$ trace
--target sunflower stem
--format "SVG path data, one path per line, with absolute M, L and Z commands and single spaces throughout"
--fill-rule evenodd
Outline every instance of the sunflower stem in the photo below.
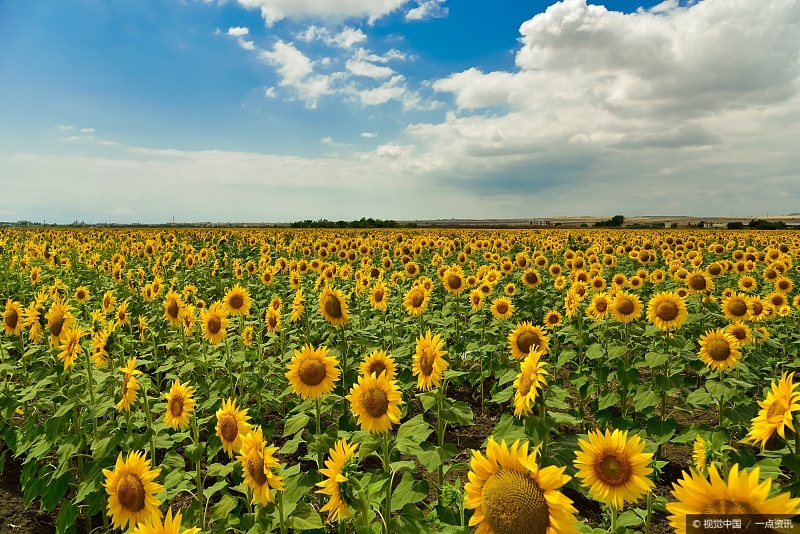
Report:
M 647 492 L 647 508 L 645 522 L 645 534 L 651 534 L 651 526 L 653 506 L 652 500 L 652 491 Z
M 126 426 L 127 430 L 128 440 L 127 444 L 129 449 L 130 449 L 132 437 L 132 430 L 131 417 L 130 410 L 128 409 L 124 409 L 125 413 L 126 421 Z
M 392 477 L 390 463 L 389 437 L 389 433 L 387 430 L 383 435 L 384 468 L 388 477 L 385 498 L 385 505 L 384 520 L 387 525 L 391 514 Z M 385 531 L 388 533 L 388 525 Z
M 87 372 L 88 390 L 89 388 L 93 425 L 93 437 L 96 442 L 97 436 L 98 429 L 97 425 L 96 408 L 92 370 L 92 363 L 88 351 L 85 351 L 87 368 Z
M 203 488 L 201 466 L 202 459 L 200 456 L 196 463 L 196 493 L 199 504 L 199 512 L 201 516 L 201 530 L 205 530 L 206 526 L 205 521 L 205 513 L 203 505 Z M 195 450 L 198 447 L 200 442 L 199 437 L 199 427 L 196 415 L 192 420 L 192 426 Z
M 316 428 L 317 437 L 321 435 L 321 406 L 320 400 L 318 397 L 315 401 Z M 324 460 L 324 453 L 319 451 L 317 460 L 318 464 L 318 469 L 322 469 Z
M 440 452 L 443 448 L 444 442 L 444 433 L 443 422 L 441 417 L 442 405 L 442 392 L 437 392 L 437 411 L 436 415 L 437 419 L 437 437 L 438 445 Z M 443 492 L 442 490 L 444 482 L 444 472 L 442 463 L 437 467 L 437 479 L 438 483 L 437 490 L 438 498 L 437 502 L 439 506 L 443 506 Z
M 230 394 L 232 398 L 235 398 L 236 396 L 234 381 L 234 376 L 230 350 L 229 343 L 227 335 L 225 337 L 225 344 L 227 360 L 227 370 L 230 380 Z
M 613 503 L 610 505 L 611 519 L 611 526 L 610 533 L 612 534 L 616 531 L 617 525 L 617 511 L 616 507 Z
M 160 365 L 158 357 L 156 334 L 157 333 L 153 332 L 151 337 L 153 346 L 153 353 L 155 365 L 156 378 L 157 382 L 157 389 L 161 389 L 161 380 Z
M 338 329 L 340 335 L 342 348 L 341 350 L 342 360 L 342 415 L 346 415 L 348 412 L 348 400 L 345 398 L 348 393 L 347 384 L 348 362 L 346 338 L 344 330 L 344 326 Z
M 143 401 L 148 427 L 151 434 L 149 441 L 150 443 L 151 457 L 154 465 L 156 461 L 155 446 L 155 435 L 153 429 L 153 423 L 152 416 L 149 405 L 149 398 L 147 394 L 147 384 L 142 384 Z
M 286 534 L 287 530 L 284 512 L 283 501 L 283 491 L 277 491 L 276 493 L 277 506 L 279 514 L 279 521 L 281 534 Z

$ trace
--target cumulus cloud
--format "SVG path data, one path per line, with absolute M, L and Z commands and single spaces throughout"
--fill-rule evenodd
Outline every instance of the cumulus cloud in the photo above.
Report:
M 407 12 L 405 16 L 406 20 L 411 21 L 424 20 L 434 18 L 443 18 L 447 17 L 449 11 L 447 7 L 443 6 L 445 0 L 418 0 L 418 7 L 412 9 Z
M 362 138 L 373 138 L 377 136 L 377 132 L 362 132 L 361 135 Z
M 245 27 L 229 27 L 227 34 L 231 36 L 237 37 L 241 37 L 249 34 L 249 28 Z
M 297 39 L 307 42 L 317 41 L 321 41 L 330 46 L 347 49 L 352 47 L 357 44 L 367 40 L 367 36 L 360 29 L 354 28 L 346 27 L 337 33 L 333 33 L 328 29 L 324 27 L 320 27 L 312 25 L 295 35 Z
M 278 40 L 271 51 L 265 50 L 261 52 L 261 57 L 276 67 L 277 71 L 281 78 L 280 85 L 290 87 L 296 90 L 301 99 L 305 101 L 309 107 L 316 107 L 318 99 L 322 96 L 333 92 L 331 85 L 332 76 L 322 74 L 315 74 L 311 60 L 291 43 Z
M 352 18 L 367 18 L 370 23 L 398 9 L 408 1 L 406 0 L 339 0 L 335 1 L 327 0 L 235 0 L 241 5 L 247 8 L 260 9 L 263 18 L 268 26 L 285 18 L 304 19 L 342 20 Z
M 363 76 L 373 78 L 385 78 L 391 76 L 395 71 L 388 67 L 378 65 L 365 61 L 351 59 L 346 62 L 346 68 L 353 74 L 357 76 Z

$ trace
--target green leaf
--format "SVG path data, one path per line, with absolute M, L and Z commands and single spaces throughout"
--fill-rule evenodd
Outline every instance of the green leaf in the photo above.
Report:
M 69 532 L 75 532 L 75 523 L 79 513 L 78 507 L 69 501 L 62 502 L 62 504 L 56 520 L 56 534 L 65 534 Z
M 411 504 L 419 502 L 423 500 L 427 497 L 429 489 L 428 483 L 424 480 L 415 480 L 411 472 L 405 471 L 399 484 L 394 490 L 392 494 L 392 512 L 402 508 L 407 504 Z
M 206 446 L 206 442 L 201 442 L 201 443 L 189 445 L 184 448 L 187 457 L 192 463 L 197 464 L 200 460 L 204 451 Z
M 637 514 L 635 510 L 628 510 L 619 515 L 617 522 L 617 527 L 628 527 L 635 526 L 639 525 L 643 523 L 643 519 Z
M 292 454 L 296 452 L 300 444 L 304 441 L 302 432 L 298 432 L 293 438 L 285 443 L 278 452 L 280 454 Z
M 398 429 L 395 448 L 403 454 L 411 454 L 415 455 L 422 451 L 419 445 L 427 439 L 433 431 L 428 424 L 424 420 L 422 414 L 418 415 L 402 424 Z
M 687 396 L 686 400 L 687 404 L 697 407 L 704 407 L 714 402 L 714 400 L 709 392 L 704 389 L 699 389 L 692 392 Z
M 216 463 L 209 466 L 207 472 L 208 476 L 220 477 L 224 477 L 231 473 L 234 469 L 235 463 L 232 462 L 228 464 L 224 464 Z
M 233 510 L 237 507 L 238 499 L 230 494 L 224 494 L 220 501 L 213 506 L 211 510 L 211 521 L 217 521 L 227 516 Z
M 648 352 L 645 356 L 645 362 L 648 366 L 652 368 L 659 367 L 665 364 L 669 360 L 669 356 L 668 354 L 652 352 Z
M 472 426 L 474 419 L 474 415 L 470 407 L 462 401 L 458 401 L 454 403 L 449 399 L 445 399 L 440 416 L 444 420 L 455 425 L 466 426 Z
M 621 399 L 619 393 L 615 391 L 611 391 L 602 396 L 598 398 L 598 409 L 602 410 L 610 407 L 619 404 Z
M 673 419 L 668 419 L 663 421 L 658 417 L 651 417 L 647 422 L 647 429 L 649 436 L 655 440 L 658 445 L 669 441 L 676 431 L 678 426 L 677 422 Z
M 50 481 L 44 489 L 42 496 L 42 506 L 45 510 L 49 511 L 53 510 L 62 499 L 66 493 L 73 475 L 70 473 L 65 473 L 65 474 Z
M 303 502 L 298 502 L 294 511 L 288 519 L 287 521 L 287 525 L 290 529 L 299 530 L 307 530 L 323 528 L 323 523 L 321 518 L 314 508 L 310 504 Z
M 422 452 L 415 454 L 418 460 L 428 471 L 432 471 L 455 456 L 457 449 L 455 444 L 447 443 L 441 448 L 426 441 L 421 443 Z
M 285 436 L 292 435 L 303 430 L 307 425 L 310 419 L 310 417 L 305 413 L 298 413 L 287 420 L 284 426 L 284 432 L 283 432 Z
M 659 398 L 657 394 L 647 386 L 644 387 L 647 389 L 640 389 L 634 398 L 634 406 L 637 411 L 640 411 L 659 403 Z
M 228 485 L 227 480 L 222 480 L 217 482 L 213 485 L 207 488 L 203 488 L 203 494 L 206 499 L 210 499 L 214 494 Z

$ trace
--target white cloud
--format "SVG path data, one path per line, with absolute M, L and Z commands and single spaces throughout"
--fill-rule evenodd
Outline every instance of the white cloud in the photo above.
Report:
M 393 69 L 364 61 L 358 60 L 348 60 L 346 63 L 346 68 L 352 73 L 357 76 L 361 76 L 373 78 L 385 78 L 390 76 L 396 72 Z
M 353 18 L 367 18 L 370 23 L 396 10 L 408 1 L 406 0 L 264 0 L 235 0 L 241 5 L 247 8 L 259 8 L 267 26 L 285 18 L 302 19 L 320 19 L 336 21 Z
M 328 136 L 325 137 L 320 140 L 320 141 L 325 144 L 329 144 L 333 143 L 333 141 L 332 137 Z
M 356 100 L 365 106 L 373 106 L 383 104 L 393 100 L 401 102 L 404 108 L 409 109 L 418 107 L 420 103 L 420 99 L 418 95 L 408 89 L 403 76 L 398 74 L 379 86 L 365 90 L 355 86 L 350 86 L 350 92 Z
M 375 132 L 362 132 L 361 135 L 361 137 L 366 138 L 373 138 L 377 136 L 377 133 Z
M 330 46 L 347 49 L 350 48 L 356 44 L 367 40 L 367 36 L 361 30 L 356 28 L 346 27 L 338 33 L 334 34 L 325 27 L 320 27 L 312 25 L 307 27 L 304 31 L 295 34 L 296 38 L 304 42 L 321 41 Z
M 236 37 L 242 37 L 249 34 L 249 28 L 245 27 L 230 27 L 227 32 L 228 35 Z
M 446 0 L 417 0 L 418 7 L 409 10 L 406 14 L 405 19 L 411 21 L 424 20 L 434 18 L 446 18 L 450 9 L 442 5 Z
M 317 102 L 320 97 L 334 92 L 330 85 L 335 76 L 320 74 L 315 74 L 311 60 L 291 43 L 287 43 L 278 39 L 272 51 L 261 51 L 261 57 L 276 67 L 281 78 L 280 85 L 290 87 L 296 90 L 301 99 L 305 101 L 308 106 L 312 108 L 316 107 Z
M 80 131 L 85 134 L 91 134 L 95 132 L 95 129 L 93 128 L 82 128 Z
M 269 98 L 273 98 L 277 97 L 277 95 L 275 87 L 270 87 L 265 90 L 265 96 Z

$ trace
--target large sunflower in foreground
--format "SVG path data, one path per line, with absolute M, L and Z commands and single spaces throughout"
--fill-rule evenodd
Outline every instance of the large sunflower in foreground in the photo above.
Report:
M 224 401 L 221 408 L 216 412 L 217 423 L 216 428 L 216 435 L 221 439 L 223 450 L 228 454 L 229 458 L 233 457 L 234 453 L 239 451 L 241 447 L 241 438 L 247 434 L 250 430 L 252 426 L 246 421 L 250 418 L 247 414 L 248 409 L 238 409 L 235 401 L 229 398 L 228 400 Z
M 739 343 L 735 337 L 721 329 L 709 331 L 700 338 L 699 343 L 701 348 L 699 354 L 700 359 L 708 366 L 714 370 L 721 371 L 734 367 L 742 356 L 739 350 Z
M 690 473 L 684 472 L 683 478 L 673 485 L 672 493 L 678 502 L 670 502 L 665 506 L 671 515 L 667 518 L 677 534 L 687 534 L 687 515 L 718 514 L 755 514 L 767 517 L 778 515 L 795 515 L 800 513 L 800 498 L 792 498 L 788 492 L 778 494 L 771 498 L 768 497 L 772 481 L 770 478 L 759 483 L 760 467 L 755 467 L 749 472 L 739 470 L 739 464 L 733 464 L 725 482 L 719 474 L 715 465 L 711 464 L 708 469 L 709 477 L 707 478 L 695 472 Z
M 288 370 L 285 374 L 289 381 L 293 391 L 304 399 L 318 399 L 331 392 L 340 376 L 340 372 L 336 358 L 329 356 L 330 350 L 323 346 L 316 348 L 307 343 L 301 350 L 295 350 L 292 360 L 288 366 Z
M 441 381 L 444 370 L 448 367 L 448 362 L 441 357 L 448 352 L 443 350 L 444 346 L 444 342 L 439 334 L 433 336 L 430 330 L 423 336 L 421 334 L 416 343 L 416 350 L 412 365 L 412 372 L 418 379 L 417 388 L 424 391 L 429 391 L 434 387 L 438 387 Z
M 575 467 L 579 470 L 575 476 L 581 480 L 583 486 L 588 488 L 589 494 L 595 499 L 608 505 L 614 505 L 617 510 L 621 510 L 625 502 L 635 502 L 656 486 L 646 477 L 654 471 L 648 465 L 654 454 L 643 453 L 645 443 L 637 434 L 628 439 L 628 432 L 618 430 L 601 432 L 597 430 L 588 434 L 589 441 L 579 440 L 581 451 L 576 451 Z
M 320 313 L 325 320 L 329 322 L 332 326 L 337 326 L 346 324 L 349 320 L 348 306 L 345 298 L 341 292 L 337 289 L 333 289 L 326 285 L 320 296 Z
M 212 344 L 217 344 L 221 342 L 225 339 L 230 321 L 227 317 L 227 310 L 221 302 L 216 302 L 207 309 L 201 310 L 201 319 L 203 326 L 203 335 L 208 342 Z
M 145 459 L 145 453 L 131 452 L 123 462 L 122 452 L 118 456 L 114 470 L 103 469 L 103 473 L 106 478 L 104 485 L 108 494 L 108 513 L 115 528 L 123 528 L 130 523 L 131 526 L 151 518 L 161 518 L 161 513 L 158 508 L 160 504 L 155 495 L 165 490 L 164 486 L 152 481 L 159 476 L 161 469 L 150 470 L 150 460 Z
M 543 388 L 546 383 L 547 372 L 544 368 L 544 364 L 541 360 L 542 353 L 538 351 L 532 351 L 525 359 L 522 364 L 520 372 L 513 384 L 515 391 L 515 410 L 514 414 L 518 416 L 530 414 L 539 390 Z
M 678 329 L 685 322 L 688 317 L 688 311 L 684 300 L 673 293 L 669 292 L 662 292 L 652 297 L 648 303 L 647 314 L 648 320 L 656 327 L 666 331 Z
M 743 441 L 755 444 L 760 442 L 762 450 L 770 438 L 777 432 L 782 438 L 786 439 L 785 432 L 787 427 L 794 432 L 798 431 L 793 427 L 793 414 L 800 409 L 800 385 L 793 382 L 794 373 L 788 374 L 784 373 L 780 380 L 772 382 L 770 391 L 764 401 L 759 401 L 760 409 L 758 415 L 752 419 L 750 432 Z
M 367 376 L 374 373 L 378 376 L 385 372 L 388 380 L 393 380 L 395 376 L 396 363 L 391 355 L 380 349 L 374 349 L 365 359 L 360 365 L 360 371 L 363 375 Z
M 243 483 L 253 489 L 253 496 L 251 504 L 258 502 L 265 506 L 269 503 L 275 502 L 270 489 L 284 490 L 283 478 L 273 473 L 272 468 L 279 468 L 279 463 L 273 455 L 277 451 L 277 447 L 266 447 L 263 440 L 263 435 L 261 427 L 257 427 L 242 438 L 241 455 L 236 458 L 241 462 L 245 479 Z
M 359 444 L 348 444 L 347 439 L 341 439 L 329 451 L 328 458 L 325 462 L 325 468 L 318 470 L 325 478 L 315 486 L 322 488 L 316 491 L 330 497 L 329 501 L 319 511 L 328 513 L 328 522 L 333 522 L 353 516 L 348 507 L 342 491 L 342 485 L 348 482 L 348 474 L 357 464 L 353 459 Z
M 187 384 L 181 384 L 178 378 L 173 383 L 169 392 L 164 395 L 166 400 L 167 406 L 165 413 L 165 426 L 170 426 L 174 429 L 179 428 L 184 431 L 189 425 L 189 416 L 194 409 L 195 403 L 193 396 L 195 389 Z
M 508 337 L 510 351 L 513 357 L 518 360 L 526 358 L 531 351 L 547 352 L 549 344 L 549 339 L 545 334 L 542 328 L 536 326 L 534 327 L 531 322 L 525 322 L 518 323 L 516 329 L 511 332 Z
M 557 490 L 572 478 L 563 474 L 566 468 L 551 466 L 540 468 L 537 461 L 537 450 L 528 454 L 528 443 L 516 441 L 509 448 L 503 440 L 499 445 L 490 436 L 485 457 L 478 451 L 472 451 L 471 470 L 468 474 L 469 481 L 465 486 L 464 507 L 475 510 L 469 522 L 469 526 L 476 526 L 475 534 L 557 534 L 577 532 L 575 515 L 576 511 L 571 500 Z
M 164 519 L 163 523 L 156 517 L 151 518 L 139 524 L 131 530 L 129 534 L 196 534 L 200 532 L 200 528 L 194 527 L 181 530 L 182 515 L 179 511 L 173 516 L 171 506 Z
M 248 315 L 251 307 L 251 298 L 245 289 L 238 285 L 236 285 L 229 291 L 228 291 L 223 301 L 228 313 L 233 316 L 244 315 Z
M 387 380 L 385 373 L 378 376 L 374 375 L 360 376 L 357 384 L 352 387 L 346 398 L 350 403 L 352 412 L 358 417 L 358 423 L 362 430 L 372 433 L 380 433 L 387 432 L 391 429 L 392 425 L 400 422 L 401 412 L 399 405 L 403 403 L 400 391 L 395 381 Z

